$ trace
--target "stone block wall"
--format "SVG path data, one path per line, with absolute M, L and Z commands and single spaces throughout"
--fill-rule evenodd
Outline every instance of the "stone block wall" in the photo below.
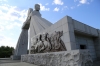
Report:
M 95 36 L 98 36 L 98 32 L 97 29 L 94 28 L 85 24 L 73 19 L 73 22 L 74 30 L 88 34 Z
M 33 54 L 23 55 L 21 57 L 21 61 L 24 62 L 35 64 L 39 66 L 92 66 L 93 62 L 90 55 L 89 56 L 88 50 L 74 50 L 70 51 L 66 51 L 58 52 L 42 53 Z
M 79 46 L 82 45 L 86 46 L 84 48 L 84 49 L 88 49 L 90 52 L 90 54 L 93 60 L 96 60 L 96 55 L 95 48 L 94 44 L 95 46 L 93 39 L 93 37 L 86 36 L 77 34 L 74 36 L 76 37 L 76 41 L 77 49 L 83 49 Z
M 100 30 L 98 28 L 98 37 L 94 38 L 94 44 L 95 42 L 94 46 L 95 44 L 95 49 L 97 57 L 97 60 L 100 60 Z

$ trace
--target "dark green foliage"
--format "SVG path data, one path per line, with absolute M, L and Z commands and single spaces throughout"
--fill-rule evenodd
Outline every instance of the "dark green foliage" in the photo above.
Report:
M 15 49 L 13 47 L 3 46 L 1 46 L 0 49 L 0 58 L 5 58 L 6 56 L 6 58 L 11 56 L 12 55 L 12 51 Z

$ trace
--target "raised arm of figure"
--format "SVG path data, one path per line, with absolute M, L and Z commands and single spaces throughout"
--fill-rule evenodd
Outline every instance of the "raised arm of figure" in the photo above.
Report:
M 31 18 L 33 10 L 32 8 L 29 8 L 26 20 L 23 24 L 22 28 L 25 29 L 29 29 L 30 23 Z
M 33 9 L 31 8 L 29 8 L 26 20 L 27 21 L 25 21 L 27 25 L 28 23 L 29 25 L 30 21 L 32 15 Z

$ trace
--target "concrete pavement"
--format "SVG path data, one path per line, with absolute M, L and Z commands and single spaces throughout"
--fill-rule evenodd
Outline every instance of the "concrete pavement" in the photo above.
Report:
M 0 64 L 0 66 L 38 66 L 36 65 L 35 65 L 23 62 L 20 62 L 16 63 L 8 63 Z
M 36 65 L 27 63 L 23 62 L 22 62 L 19 60 L 12 60 L 9 58 L 0 58 L 0 66 L 38 66 Z

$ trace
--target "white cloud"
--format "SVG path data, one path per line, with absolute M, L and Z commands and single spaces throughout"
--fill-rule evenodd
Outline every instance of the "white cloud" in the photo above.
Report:
M 78 2 L 77 6 L 80 6 L 86 4 L 90 4 L 90 3 L 94 1 L 92 0 L 74 0 L 74 2 Z
M 0 0 L 0 1 L 4 1 L 7 2 L 7 0 Z
M 54 4 L 59 5 L 63 5 L 64 4 L 62 0 L 54 0 L 53 3 Z
M 25 21 L 27 14 L 27 10 L 23 9 L 25 10 L 21 10 L 16 6 L 11 6 L 6 4 L 2 4 L 1 6 L 0 4 L 0 26 L 2 26 L 2 29 L 11 29 L 15 27 L 16 26 L 17 27 L 21 27 L 22 23 Z M 16 23 L 16 21 L 17 21 L 17 22 Z
M 79 0 L 74 0 L 74 2 L 77 2 Z
M 82 5 L 83 4 L 87 3 L 87 0 L 81 0 L 79 1 Z
M 10 31 L 12 32 L 10 33 L 14 33 L 14 32 L 10 30 L 13 29 L 20 28 L 21 29 L 22 24 L 25 20 L 27 16 L 27 10 L 25 9 L 22 10 L 20 9 L 16 6 L 11 6 L 7 4 L 0 4 L 0 46 L 3 46 L 1 45 L 6 46 L 7 46 L 7 45 L 15 47 L 15 46 L 17 42 L 17 40 L 18 38 L 13 37 L 9 32 L 7 36 L 7 31 L 11 32 Z M 15 30 L 18 32 L 20 31 Z M 17 37 L 17 32 L 16 35 Z
M 17 26 L 17 27 L 21 27 L 21 24 L 16 22 L 12 23 L 11 23 L 5 27 L 7 28 L 5 29 L 9 29 L 7 30 L 12 29 Z
M 10 20 L 8 21 L 13 21 L 17 20 L 23 22 L 25 21 L 25 17 L 27 16 L 27 10 L 18 10 L 18 7 L 16 6 L 12 6 L 5 4 L 4 4 L 0 6 L 0 20 L 8 20 L 6 21 Z M 4 19 L 4 17 L 5 17 L 5 18 Z
M 47 5 L 49 5 L 49 3 L 44 4 Z
M 50 9 L 51 8 L 47 8 L 40 3 L 39 3 L 41 11 L 49 11 Z
M 0 32 L 4 30 L 4 26 L 0 25 Z
M 10 33 L 11 36 L 14 36 L 14 33 Z
M 55 7 L 53 11 L 57 11 L 58 13 L 59 9 L 57 6 L 56 9 Z
M 78 6 L 82 5 L 80 4 L 76 5 Z
M 0 46 L 6 46 L 15 47 L 15 44 L 17 44 L 13 41 L 15 40 L 9 37 L 3 36 L 5 35 L 0 35 Z
M 69 7 L 72 9 L 73 9 L 76 7 L 74 6 Z
M 92 0 L 74 0 L 74 2 L 78 2 L 77 1 L 80 3 L 76 6 L 80 6 L 82 4 L 90 4 L 90 3 L 94 1 Z
M 63 8 L 62 6 L 62 10 L 68 9 L 68 6 L 64 6 Z

